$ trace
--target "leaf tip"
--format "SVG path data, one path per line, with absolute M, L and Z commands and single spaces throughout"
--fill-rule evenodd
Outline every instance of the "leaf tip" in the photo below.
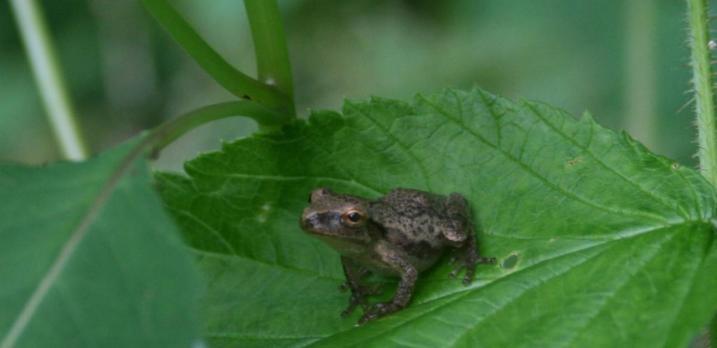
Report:
M 596 123 L 592 114 L 587 110 L 585 110 L 582 114 L 580 118 L 581 121 L 584 122 L 591 124 L 595 124 Z

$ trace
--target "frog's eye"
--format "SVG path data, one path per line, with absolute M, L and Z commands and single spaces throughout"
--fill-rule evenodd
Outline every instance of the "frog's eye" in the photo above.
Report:
M 351 222 L 357 222 L 359 221 L 361 217 L 359 213 L 355 212 L 352 212 L 348 214 L 347 217 Z
M 349 210 L 342 215 L 342 218 L 343 222 L 349 225 L 355 225 L 362 221 L 364 216 L 363 215 L 360 211 L 354 210 Z

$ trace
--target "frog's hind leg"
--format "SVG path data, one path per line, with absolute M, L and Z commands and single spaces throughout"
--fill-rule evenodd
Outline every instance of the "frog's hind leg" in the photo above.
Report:
M 458 263 L 451 273 L 451 277 L 456 277 L 462 269 L 466 269 L 463 282 L 466 286 L 471 283 L 475 274 L 476 265 L 480 263 L 495 263 L 496 259 L 492 257 L 481 257 L 478 252 L 476 241 L 476 235 L 473 223 L 470 216 L 470 210 L 467 202 L 463 196 L 456 193 L 449 194 L 446 204 L 446 211 L 450 221 L 453 223 L 453 228 L 449 229 L 444 233 L 444 237 L 449 241 L 458 245 L 454 259 Z
M 352 260 L 342 255 L 341 260 L 346 280 L 339 288 L 342 291 L 350 290 L 351 294 L 348 307 L 341 313 L 341 317 L 346 317 L 352 313 L 359 304 L 365 309 L 368 308 L 368 304 L 367 297 L 371 295 L 377 295 L 381 292 L 379 287 L 367 287 L 361 284 L 361 279 L 370 273 L 369 270 L 357 264 Z

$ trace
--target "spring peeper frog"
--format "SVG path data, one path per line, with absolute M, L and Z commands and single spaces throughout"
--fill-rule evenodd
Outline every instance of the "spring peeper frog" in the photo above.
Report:
M 303 230 L 327 243 L 340 253 L 346 280 L 342 287 L 352 290 L 348 307 L 342 312 L 343 316 L 349 315 L 359 304 L 365 309 L 359 325 L 397 311 L 407 306 L 412 296 L 418 275 L 433 265 L 447 249 L 455 249 L 459 264 L 450 275 L 455 276 L 462 268 L 466 269 L 463 281 L 466 285 L 472 281 L 477 263 L 495 263 L 495 258 L 479 256 L 476 244 L 474 229 L 467 202 L 460 194 L 454 193 L 444 196 L 411 189 L 396 188 L 377 200 L 371 200 L 349 195 L 336 193 L 326 188 L 319 188 L 311 192 L 308 206 L 303 212 L 299 223 Z M 396 291 L 391 301 L 369 305 L 366 296 L 377 294 L 374 290 L 361 283 L 361 278 L 370 272 L 398 276 L 400 280 Z

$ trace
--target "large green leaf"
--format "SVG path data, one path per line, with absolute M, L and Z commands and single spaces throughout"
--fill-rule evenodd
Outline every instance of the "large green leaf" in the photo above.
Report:
M 136 347 L 160 346 L 173 347 L 187 347 L 199 337 L 196 315 L 199 279 L 191 259 L 182 246 L 177 230 L 152 188 L 148 168 L 136 141 L 82 163 L 61 163 L 42 168 L 13 165 L 0 165 L 0 249 L 0 347 L 108 347 L 113 346 Z
M 489 347 L 684 346 L 717 309 L 717 251 L 712 243 L 715 191 L 694 171 L 650 153 L 634 140 L 598 126 L 588 115 L 578 121 L 556 108 L 529 102 L 513 102 L 478 91 L 448 91 L 429 97 L 418 96 L 413 104 L 377 98 L 365 103 L 346 103 L 342 114 L 315 111 L 307 123 L 298 122 L 278 134 L 258 135 L 226 145 L 220 152 L 203 155 L 185 165 L 189 177 L 170 174 L 160 175 L 160 191 L 180 225 L 210 284 L 203 306 L 206 318 L 205 335 L 215 346 L 482 346 Z M 416 188 L 439 193 L 459 192 L 467 196 L 482 228 L 479 237 L 482 253 L 500 259 L 496 266 L 479 266 L 476 282 L 467 287 L 448 277 L 449 266 L 444 262 L 420 278 L 415 296 L 408 309 L 361 327 L 353 326 L 357 318 L 339 319 L 348 295 L 336 290 L 342 279 L 337 253 L 301 232 L 297 222 L 310 189 L 326 185 L 336 190 L 375 198 L 396 187 Z

